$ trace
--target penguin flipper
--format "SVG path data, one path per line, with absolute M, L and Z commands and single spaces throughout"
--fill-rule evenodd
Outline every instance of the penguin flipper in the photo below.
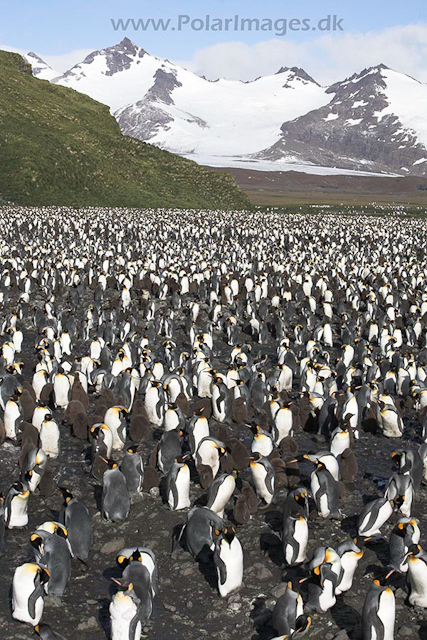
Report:
M 179 501 L 177 488 L 176 485 L 176 476 L 174 477 L 169 479 L 167 483 L 167 498 L 169 501 L 169 496 L 170 492 L 172 492 L 173 502 L 173 508 L 175 509 Z
M 39 597 L 43 597 L 43 585 L 39 584 L 35 586 L 34 590 L 31 594 L 28 599 L 28 609 L 30 617 L 34 620 L 36 616 L 36 610 L 35 612 L 36 603 L 39 598 Z
M 224 562 L 221 558 L 220 555 L 215 552 L 214 556 L 215 558 L 215 563 L 219 572 L 219 580 L 221 585 L 225 584 L 225 583 L 227 579 L 227 570 L 226 566 Z
M 267 472 L 265 480 L 265 483 L 268 490 L 273 496 L 274 492 L 274 484 L 275 476 L 274 469 L 272 466 L 267 468 Z
M 140 617 L 139 606 L 137 612 L 130 622 L 129 627 L 129 640 L 135 640 L 136 633 L 136 629 L 139 621 L 140 621 Z M 139 604 L 139 599 L 138 602 Z

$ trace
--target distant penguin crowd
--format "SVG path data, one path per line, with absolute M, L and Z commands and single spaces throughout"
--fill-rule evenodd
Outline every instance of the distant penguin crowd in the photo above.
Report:
M 43 640 L 74 640 L 76 631 L 54 630 L 42 620 L 46 595 L 64 599 L 79 586 L 72 576 L 78 564 L 91 573 L 94 535 L 102 517 L 114 535 L 119 526 L 126 545 L 116 553 L 106 633 L 111 640 L 136 640 L 150 636 L 155 601 L 162 594 L 162 577 L 155 554 L 141 535 L 138 544 L 127 540 L 124 526 L 137 513 L 149 514 L 144 494 L 155 496 L 163 510 L 182 511 L 182 523 L 170 534 L 172 558 L 186 553 L 194 562 L 212 567 L 217 578 L 211 599 L 226 599 L 245 586 L 245 548 L 240 535 L 254 520 L 263 524 L 252 543 L 259 546 L 269 512 L 280 511 L 279 539 L 283 584 L 262 638 L 298 640 L 316 633 L 316 626 L 358 582 L 362 585 L 361 627 L 353 637 L 368 640 L 393 640 L 400 615 L 394 598 L 397 587 L 405 592 L 405 608 L 427 609 L 427 547 L 423 549 L 422 498 L 427 475 L 427 223 L 417 218 L 328 214 L 286 214 L 274 211 L 250 212 L 40 208 L 8 207 L 0 208 L 0 454 L 16 461 L 13 476 L 0 467 L 0 548 L 14 570 L 10 603 L 13 620 L 30 625 Z M 90 480 L 100 498 L 86 503 L 65 483 L 67 460 L 61 453 L 66 433 L 81 443 L 81 488 Z M 62 507 L 54 519 L 49 511 L 37 526 L 28 526 L 34 503 L 53 495 L 61 498 Z M 18 565 L 7 549 L 19 529 L 27 530 L 28 562 Z M 366 478 L 372 486 L 355 512 L 347 501 Z M 376 482 L 376 463 L 388 469 L 384 482 Z M 322 543 L 317 541 L 312 528 L 324 522 Z M 375 561 L 361 572 L 362 558 L 369 552 Z

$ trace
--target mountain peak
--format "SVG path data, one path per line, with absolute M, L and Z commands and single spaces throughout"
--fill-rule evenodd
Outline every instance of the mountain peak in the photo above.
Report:
M 320 86 L 310 75 L 305 72 L 305 70 L 299 67 L 294 66 L 292 67 L 282 67 L 277 71 L 275 75 L 286 73 L 290 73 L 291 77 L 290 79 L 297 78 L 304 82 L 308 82 L 316 84 L 318 86 Z

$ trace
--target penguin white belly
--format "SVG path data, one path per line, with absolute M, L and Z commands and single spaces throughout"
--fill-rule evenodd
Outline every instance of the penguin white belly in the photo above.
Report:
M 157 426 L 161 426 L 163 421 L 163 415 L 159 416 L 157 408 L 159 401 L 159 395 L 156 387 L 152 387 L 147 390 L 145 398 L 145 407 L 149 421 Z
M 350 437 L 348 432 L 337 432 L 331 442 L 330 449 L 331 453 L 336 457 L 340 455 L 348 448 L 350 448 Z
M 14 528 L 20 528 L 25 527 L 28 523 L 28 496 L 23 497 L 19 496 L 14 498 L 11 503 L 10 511 L 10 515 L 8 527 L 9 529 Z
M 41 447 L 48 457 L 54 459 L 58 457 L 59 453 L 59 444 L 60 436 L 58 427 L 56 423 L 48 422 L 43 422 L 40 432 L 40 441 Z
M 293 378 L 293 374 L 292 370 L 288 367 L 284 367 L 281 372 L 278 380 L 276 386 L 277 390 L 279 393 L 284 390 L 288 391 L 292 391 Z
M 279 409 L 275 415 L 274 420 L 275 426 L 277 430 L 277 435 L 275 445 L 278 446 L 282 440 L 290 435 L 292 436 L 293 430 L 293 416 L 292 412 L 288 409 Z
M 177 475 L 176 480 L 176 488 L 178 496 L 178 501 L 175 510 L 179 510 L 189 508 L 191 503 L 190 502 L 189 489 L 190 491 L 190 471 L 188 465 L 182 467 Z M 169 505 L 172 509 L 174 504 L 172 492 L 170 492 L 169 497 Z
M 252 443 L 251 448 L 252 453 L 260 453 L 264 457 L 268 457 L 273 449 L 273 444 L 271 439 L 267 436 L 261 435 L 257 435 L 254 439 Z
M 219 515 L 222 519 L 224 515 L 224 509 L 231 497 L 235 488 L 235 480 L 233 476 L 229 475 L 220 486 L 214 500 L 212 504 L 209 508 L 213 511 Z
M 427 608 L 427 566 L 423 561 L 416 558 L 410 558 L 409 561 L 408 577 L 411 588 L 411 592 L 409 597 L 409 601 L 411 605 Z
M 137 612 L 137 608 L 132 599 L 128 596 L 119 593 L 114 596 L 109 608 L 111 625 L 111 640 L 139 640 L 141 633 L 141 622 L 137 623 L 133 638 L 130 637 L 130 624 Z
M 314 498 L 319 511 L 323 518 L 327 518 L 330 513 L 328 502 L 328 498 L 326 494 L 323 494 L 319 500 L 316 496 L 320 488 L 320 484 L 316 472 L 314 471 L 311 476 L 311 488 L 312 494 Z
M 112 437 L 112 449 L 116 451 L 121 451 L 124 447 L 124 441 L 121 439 L 118 431 L 121 425 L 121 421 L 118 415 L 113 418 L 108 419 L 108 426 L 110 430 Z
M 262 497 L 267 504 L 269 504 L 272 502 L 273 496 L 269 491 L 266 486 L 265 480 L 267 475 L 267 472 L 263 465 L 254 463 L 251 464 L 251 469 L 257 493 Z
M 210 466 L 212 470 L 213 476 L 215 478 L 218 472 L 219 468 L 219 459 L 218 450 L 212 445 L 210 441 L 202 442 L 197 451 L 198 456 L 200 459 L 200 463 L 204 465 Z
M 34 583 L 34 573 L 31 566 L 27 563 L 18 567 L 15 571 L 13 579 L 12 592 L 12 615 L 14 619 L 36 626 L 42 617 L 44 604 L 42 593 L 35 603 L 35 617 L 31 618 L 28 606 L 28 601 L 35 588 Z
M 355 571 L 356 571 L 358 560 L 357 554 L 352 552 L 342 554 L 344 555 L 341 558 L 341 565 L 343 572 L 341 580 L 335 591 L 337 595 L 349 590 L 351 588 Z
M 202 418 L 204 419 L 200 419 L 195 423 L 193 431 L 194 443 L 194 449 L 196 453 L 200 443 L 203 438 L 211 436 L 210 435 L 209 425 L 207 419 Z M 195 457 L 195 454 L 192 456 Z
M 383 435 L 390 438 L 397 438 L 403 436 L 399 428 L 398 416 L 393 412 L 386 412 L 386 415 L 381 414 L 381 424 L 383 431 Z
M 384 627 L 384 640 L 394 640 L 395 612 L 395 598 L 391 589 L 387 588 L 381 594 L 379 599 L 378 616 Z
M 173 430 L 177 428 L 179 424 L 179 419 L 177 414 L 173 409 L 169 409 L 165 412 L 164 421 L 164 427 L 165 431 L 168 431 Z
M 212 396 L 211 392 L 212 378 L 211 374 L 205 371 L 201 371 L 199 375 L 197 381 L 197 393 L 200 398 L 211 398 Z
M 226 418 L 226 404 L 224 400 L 219 401 L 220 394 L 220 389 L 214 384 L 212 392 L 212 403 L 213 415 L 215 419 L 219 422 L 224 422 Z
M 171 404 L 172 403 L 174 403 L 181 392 L 181 387 L 177 379 L 172 379 L 169 384 L 168 389 Z
M 4 422 L 5 432 L 6 438 L 15 439 L 17 435 L 17 430 L 18 420 L 20 416 L 20 411 L 18 405 L 12 401 L 8 401 L 6 404 L 4 416 Z
M 50 410 L 45 407 L 36 407 L 36 408 L 33 414 L 32 423 L 35 428 L 40 432 L 41 426 L 45 418 L 46 414 L 48 414 Z
M 384 505 L 382 505 L 378 511 L 377 517 L 370 529 L 365 529 L 370 519 L 371 515 L 372 514 L 368 513 L 361 524 L 359 528 L 359 534 L 368 537 L 380 534 L 380 529 L 389 518 L 393 512 L 393 508 L 388 500 Z
M 67 408 L 69 403 L 69 399 L 70 383 L 68 378 L 64 375 L 65 376 L 55 377 L 53 388 L 54 388 L 55 406 L 61 408 Z
M 336 597 L 335 596 L 332 582 L 329 580 L 324 581 L 324 587 L 322 592 L 319 597 L 319 605 L 322 611 L 326 612 L 335 605 L 336 601 Z
M 234 538 L 230 545 L 224 540 L 221 542 L 220 557 L 225 564 L 226 568 L 226 580 L 222 585 L 221 583 L 219 569 L 218 572 L 218 586 L 221 597 L 225 597 L 231 592 L 237 589 L 241 586 L 243 577 L 243 551 L 240 543 L 238 539 Z
M 309 535 L 307 522 L 304 518 L 300 518 L 296 521 L 294 535 L 295 540 L 299 543 L 299 551 L 295 563 L 301 563 L 305 561 L 306 557 L 306 551 L 308 540 L 308 535 Z

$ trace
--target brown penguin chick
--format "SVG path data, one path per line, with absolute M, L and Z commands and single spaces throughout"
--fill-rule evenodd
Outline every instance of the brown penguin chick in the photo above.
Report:
M 302 430 L 305 431 L 311 432 L 315 431 L 317 420 L 312 416 L 308 393 L 304 391 L 301 396 L 298 406 L 300 415 L 300 425 Z
M 295 439 L 291 436 L 285 436 L 280 443 L 279 448 L 283 456 L 290 456 L 294 457 L 298 455 L 299 447 Z
M 91 427 L 96 424 L 103 423 L 104 417 L 105 414 L 96 414 L 92 416 L 89 416 L 88 419 L 88 423 L 90 427 Z
M 39 439 L 40 435 L 38 429 L 34 425 L 29 422 L 23 421 L 20 425 L 19 429 L 18 440 L 21 445 L 21 449 L 25 441 L 29 442 L 33 445 L 32 449 L 38 447 Z
M 132 407 L 132 411 L 137 414 L 146 412 L 145 411 L 145 406 L 143 400 L 140 398 L 135 398 L 135 400 Z
M 152 432 L 151 428 L 150 423 L 146 415 L 140 413 L 136 414 L 132 413 L 132 414 L 129 426 L 129 436 L 132 442 L 139 443 L 143 441 L 150 441 L 152 437 Z
M 69 403 L 65 413 L 65 418 L 66 422 L 72 426 L 76 417 L 80 413 L 86 413 L 83 404 L 78 400 L 73 400 Z
M 230 436 L 227 428 L 224 424 L 220 423 L 215 437 L 222 442 L 228 447 L 230 446 Z
M 175 402 L 177 406 L 183 413 L 186 418 L 190 413 L 190 406 L 187 398 L 184 393 L 180 392 L 177 397 Z
M 114 394 L 111 389 L 108 389 L 102 388 L 99 394 L 99 398 L 103 400 L 105 405 L 107 406 L 107 409 L 110 408 L 116 404 L 115 402 L 115 398 Z
M 45 405 L 51 409 L 55 408 L 54 407 L 54 397 L 53 384 L 51 383 L 46 383 L 43 388 L 40 394 L 40 401 L 45 404 Z
M 350 448 L 346 448 L 341 455 L 339 466 L 340 468 L 340 473 L 342 482 L 346 483 L 350 483 L 354 482 L 356 476 L 358 471 L 358 465 L 356 456 Z
M 301 419 L 301 412 L 299 406 L 294 403 L 289 406 L 293 415 L 293 431 L 296 433 L 302 432 L 303 430 Z
M 257 513 L 259 505 L 258 504 L 258 499 L 254 490 L 249 482 L 245 480 L 242 480 L 241 492 L 244 496 L 246 500 L 249 511 L 251 515 Z
M 361 425 L 364 431 L 372 434 L 376 434 L 379 428 L 378 423 L 376 416 L 376 411 L 377 407 L 376 403 L 372 403 L 371 407 L 366 409 L 362 420 Z
M 86 412 L 79 412 L 75 417 L 72 427 L 72 432 L 74 436 L 82 440 L 88 440 L 88 435 L 89 427 L 88 418 Z
M 102 456 L 96 454 L 92 462 L 91 471 L 92 476 L 101 481 L 105 472 L 108 468 L 108 464 Z
M 287 403 L 290 402 L 289 396 L 287 391 L 284 388 L 279 394 L 281 399 L 283 403 Z
M 76 400 L 81 402 L 86 411 L 89 407 L 89 400 L 87 395 L 78 377 L 75 377 L 71 392 L 71 400 Z
M 158 455 L 158 445 L 156 445 L 152 450 L 149 457 L 148 465 L 156 469 L 157 465 Z
M 286 461 L 287 485 L 290 490 L 294 489 L 300 484 L 301 480 L 299 465 L 297 460 Z
M 233 517 L 235 522 L 240 525 L 247 524 L 251 517 L 246 498 L 242 493 L 236 497 L 236 499 L 233 511 Z
M 220 461 L 220 467 L 221 473 L 226 473 L 230 474 L 236 467 L 235 466 L 235 462 L 231 454 L 230 454 L 227 450 L 225 454 L 221 456 Z
M 288 475 L 287 466 L 285 462 L 279 457 L 275 457 L 272 459 L 270 458 L 271 463 L 275 471 L 276 477 L 276 482 L 277 486 L 282 487 L 288 487 Z
M 201 398 L 203 399 L 198 399 L 194 402 L 193 403 L 191 407 L 191 411 L 193 414 L 197 412 L 201 407 L 205 407 L 204 408 L 203 416 L 207 418 L 209 421 L 209 419 L 212 415 L 212 402 L 207 398 Z
M 345 485 L 342 481 L 338 481 L 337 483 L 339 494 L 339 498 L 341 499 L 345 497 L 347 492 Z
M 242 471 L 248 468 L 250 460 L 249 453 L 245 445 L 241 442 L 237 441 L 235 445 L 232 447 L 231 452 L 235 465 L 235 470 Z
M 6 436 L 6 434 L 3 419 L 0 418 L 0 445 L 2 445 L 4 443 Z
M 248 420 L 248 413 L 245 400 L 240 397 L 233 400 L 232 405 L 232 409 L 231 413 L 232 419 L 235 423 L 240 424 L 245 424 Z
M 52 496 L 55 490 L 54 476 L 52 468 L 48 465 L 46 468 L 44 473 L 40 481 L 39 486 L 40 494 L 44 497 L 48 497 Z
M 105 416 L 106 413 L 109 407 L 103 398 L 99 398 L 96 403 L 95 406 L 94 410 L 97 415 L 101 415 Z
M 414 407 L 414 399 L 409 395 L 407 395 L 403 400 L 403 406 L 406 411 L 409 411 L 413 409 Z
M 205 489 L 209 488 L 213 481 L 213 475 L 211 466 L 201 464 L 197 467 L 197 471 L 199 476 L 199 481 L 202 488 Z
M 22 387 L 23 391 L 27 391 L 33 399 L 35 403 L 36 401 L 36 395 L 34 389 L 30 383 L 26 380 L 25 380 L 22 385 Z
M 150 466 L 144 467 L 143 490 L 148 492 L 155 487 L 159 487 L 160 480 L 157 471 L 154 467 Z
M 28 390 L 24 389 L 20 397 L 20 402 L 22 407 L 23 413 L 23 417 L 24 421 L 31 421 L 33 416 L 34 410 L 36 405 L 32 395 L 30 394 Z

